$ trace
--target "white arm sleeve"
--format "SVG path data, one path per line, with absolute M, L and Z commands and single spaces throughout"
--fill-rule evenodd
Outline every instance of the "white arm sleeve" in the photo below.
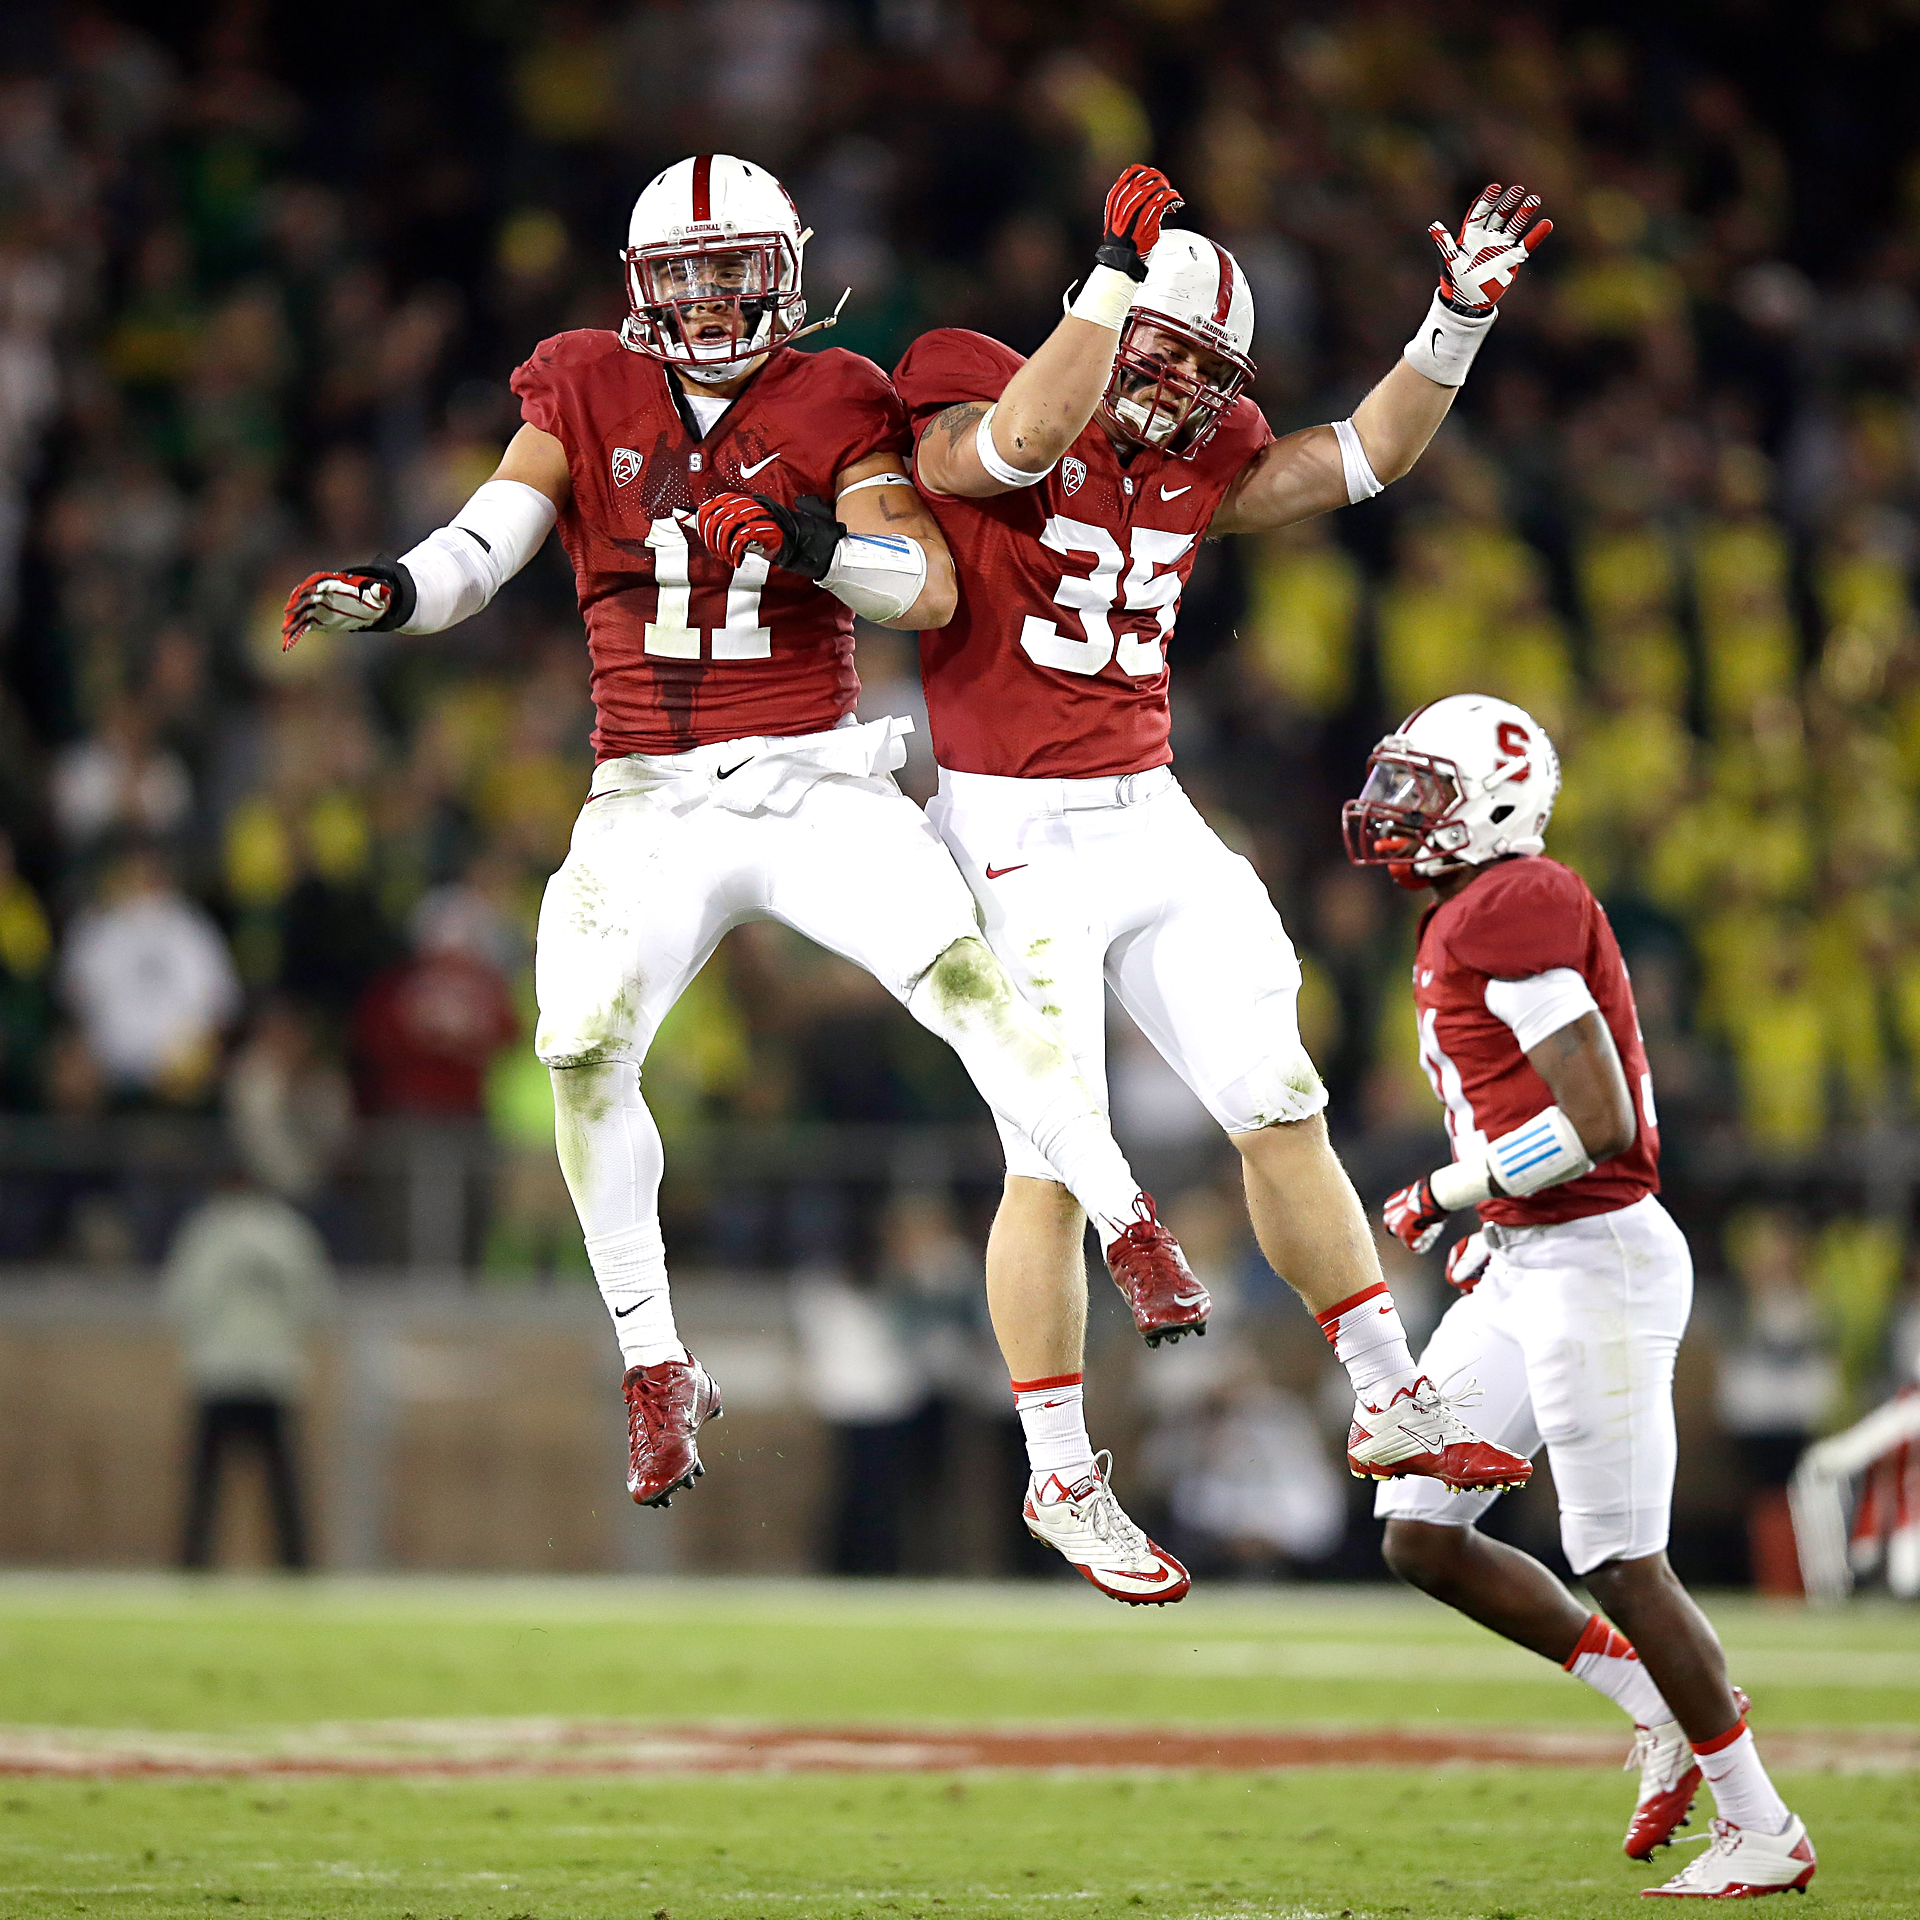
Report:
M 1001 455 L 992 438 L 991 427 L 998 403 L 981 416 L 976 434 L 976 452 L 985 471 L 1002 485 L 1015 488 L 1026 488 L 1039 484 L 1053 469 L 1052 465 L 1039 472 L 1029 472 L 1013 466 Z
M 927 577 L 927 556 L 920 542 L 912 538 L 848 533 L 838 542 L 831 565 L 818 583 L 868 621 L 882 623 L 902 617 L 919 598 Z
M 1339 445 L 1350 505 L 1374 497 L 1384 491 L 1384 483 L 1379 480 L 1372 469 L 1359 434 L 1352 420 L 1348 418 L 1332 424 Z
M 1589 1012 L 1598 1012 L 1597 1004 L 1583 976 L 1571 968 L 1554 968 L 1539 974 L 1514 980 L 1489 980 L 1483 996 L 1487 1010 L 1511 1029 L 1522 1052 L 1526 1052 Z
M 415 610 L 400 631 L 419 634 L 438 632 L 478 613 L 535 554 L 558 518 L 554 505 L 540 490 L 516 481 L 491 480 L 481 486 L 448 526 L 437 531 L 400 558 L 415 584 Z

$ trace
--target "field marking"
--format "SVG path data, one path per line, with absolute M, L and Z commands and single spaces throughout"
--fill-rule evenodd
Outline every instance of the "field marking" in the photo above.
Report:
M 628 1722 L 541 1717 L 339 1723 L 222 1735 L 0 1726 L 0 1775 L 19 1777 L 395 1776 L 464 1777 L 527 1775 L 966 1771 L 971 1770 L 1260 1770 L 1294 1768 L 1511 1764 L 1617 1768 L 1625 1737 L 1582 1730 L 1491 1728 L 1296 1728 L 1263 1730 L 1156 1727 L 1000 1727 L 996 1728 L 723 1726 L 663 1727 Z M 1782 1769 L 1858 1773 L 1920 1773 L 1920 1727 L 1770 1733 L 1767 1759 Z

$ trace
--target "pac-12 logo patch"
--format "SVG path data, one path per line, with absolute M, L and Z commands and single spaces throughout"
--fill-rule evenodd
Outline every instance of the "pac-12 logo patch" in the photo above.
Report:
M 1061 464 L 1064 492 L 1069 496 L 1076 494 L 1088 476 L 1085 463 L 1077 457 L 1067 456 Z
M 642 455 L 631 447 L 620 446 L 613 449 L 611 455 L 611 476 L 616 487 L 625 487 L 639 475 L 642 465 Z

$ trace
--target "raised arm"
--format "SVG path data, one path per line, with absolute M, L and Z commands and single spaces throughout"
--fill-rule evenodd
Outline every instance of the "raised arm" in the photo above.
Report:
M 1042 480 L 1089 424 L 1109 381 L 1122 328 L 1164 217 L 1183 201 L 1158 170 L 1137 164 L 1124 170 L 1107 196 L 1103 237 L 1094 266 L 1071 311 L 1016 373 L 996 401 L 969 401 L 947 408 L 926 427 L 919 449 L 919 477 L 936 493 L 983 498 L 1029 486 Z
M 1372 496 L 1410 471 L 1443 421 L 1497 312 L 1497 303 L 1533 251 L 1552 229 L 1551 220 L 1535 220 L 1541 202 L 1521 187 L 1490 185 L 1473 205 L 1457 238 L 1437 223 L 1428 230 L 1441 254 L 1441 282 L 1428 313 L 1396 364 L 1345 422 L 1303 430 L 1270 444 L 1238 476 L 1209 525 L 1211 535 L 1274 529 Z
M 283 651 L 292 647 L 307 630 L 438 632 L 476 614 L 536 553 L 570 497 L 570 476 L 564 447 L 557 438 L 527 423 L 519 428 L 495 471 L 446 527 L 439 529 L 397 561 L 379 558 L 308 576 L 290 594 L 283 617 Z

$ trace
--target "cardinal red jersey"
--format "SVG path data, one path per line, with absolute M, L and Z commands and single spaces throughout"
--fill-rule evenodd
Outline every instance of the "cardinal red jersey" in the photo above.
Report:
M 946 628 L 921 635 L 921 664 L 936 760 L 950 770 L 1018 777 L 1090 777 L 1142 771 L 1171 761 L 1167 653 L 1179 602 L 1205 530 L 1232 481 L 1273 437 L 1257 406 L 1243 396 L 1225 416 L 1211 440 L 1190 460 L 1142 449 L 1125 464 L 1096 420 L 1046 478 L 1033 487 L 976 500 L 923 492 L 953 554 L 959 585 L 958 609 Z M 894 378 L 918 439 L 941 409 L 960 402 L 997 399 L 1023 359 L 1010 349 L 975 332 L 942 329 L 919 338 L 900 362 Z
M 1605 913 L 1580 876 L 1549 858 L 1535 855 L 1494 864 L 1451 899 L 1430 909 L 1422 921 L 1413 980 L 1423 1064 L 1444 1106 L 1457 1154 L 1477 1140 L 1500 1137 L 1554 1103 L 1552 1092 L 1522 1052 L 1513 1029 L 1487 1007 L 1487 985 L 1569 968 L 1581 976 L 1612 1034 L 1636 1112 L 1636 1136 L 1630 1148 L 1582 1176 L 1523 1198 L 1495 1197 L 1478 1207 L 1482 1220 L 1512 1226 L 1553 1224 L 1622 1208 L 1659 1189 L 1657 1119 L 1651 1080 L 1627 971 Z
M 613 331 L 579 330 L 547 339 L 511 377 L 525 420 L 563 443 L 571 476 L 571 498 L 557 525 L 574 567 L 591 656 L 596 758 L 665 753 L 750 735 L 796 735 L 831 728 L 857 704 L 852 611 L 807 577 L 777 569 L 754 552 L 735 570 L 709 554 L 681 518 L 712 493 L 760 492 L 787 504 L 806 494 L 833 501 L 837 474 L 877 452 L 906 456 L 910 445 L 903 410 L 885 374 L 869 360 L 843 350 L 775 352 L 703 438 L 662 365 L 622 347 Z

